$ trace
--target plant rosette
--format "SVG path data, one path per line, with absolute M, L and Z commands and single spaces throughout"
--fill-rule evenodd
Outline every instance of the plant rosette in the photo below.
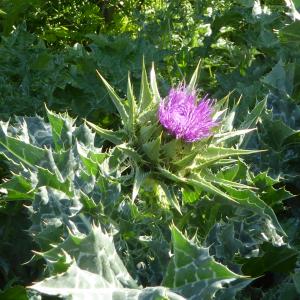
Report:
M 212 100 L 206 96 L 199 100 L 196 85 L 200 66 L 199 62 L 188 84 L 181 84 L 177 87 L 171 89 L 167 97 L 162 98 L 159 92 L 154 67 L 152 66 L 149 81 L 144 64 L 143 65 L 139 97 L 135 97 L 129 75 L 126 99 L 121 99 L 110 85 L 97 70 L 97 72 L 105 86 L 121 118 L 122 126 L 119 130 L 115 131 L 102 128 L 88 121 L 85 122 L 99 134 L 102 139 L 110 142 L 113 146 L 109 151 L 113 153 L 110 157 L 112 165 L 118 155 L 118 162 L 122 161 L 123 184 L 132 186 L 132 202 L 136 199 L 140 193 L 151 192 L 155 191 L 162 198 L 167 199 L 166 203 L 180 212 L 180 202 L 191 201 L 184 198 L 185 190 L 192 191 L 196 196 L 193 201 L 197 201 L 204 192 L 212 198 L 220 198 L 228 200 L 234 205 L 241 204 L 247 208 L 256 211 L 255 207 L 259 206 L 264 209 L 268 206 L 252 191 L 256 189 L 245 180 L 237 182 L 230 178 L 225 176 L 222 168 L 236 165 L 240 156 L 260 152 L 256 150 L 247 150 L 239 148 L 246 139 L 247 134 L 252 132 L 260 114 L 265 105 L 265 101 L 259 102 L 255 110 L 251 111 L 247 116 L 239 129 L 233 129 L 234 115 L 238 103 L 229 111 L 228 106 L 229 95 L 218 101 Z M 269 215 L 281 229 L 272 210 Z M 246 201 L 245 197 L 251 200 Z

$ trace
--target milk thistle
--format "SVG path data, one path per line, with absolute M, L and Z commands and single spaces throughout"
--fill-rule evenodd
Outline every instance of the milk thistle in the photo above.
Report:
M 196 90 L 189 91 L 185 85 L 181 84 L 176 88 L 171 89 L 168 96 L 159 104 L 158 117 L 160 122 L 164 128 L 178 139 L 182 139 L 188 142 L 195 142 L 211 135 L 211 129 L 218 124 L 212 119 L 213 107 L 213 101 L 206 96 L 198 102 L 197 97 Z

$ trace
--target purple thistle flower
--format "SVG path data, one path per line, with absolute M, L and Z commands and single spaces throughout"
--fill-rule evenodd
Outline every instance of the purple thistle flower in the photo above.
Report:
M 160 123 L 166 128 L 169 133 L 176 136 L 177 140 L 181 138 L 188 142 L 193 142 L 209 136 L 211 135 L 211 129 L 219 123 L 212 120 L 213 106 L 213 101 L 205 96 L 201 101 L 197 102 L 197 98 L 196 91 L 194 90 L 190 92 L 185 85 L 180 85 L 179 87 L 171 89 L 168 96 L 160 103 L 158 113 Z

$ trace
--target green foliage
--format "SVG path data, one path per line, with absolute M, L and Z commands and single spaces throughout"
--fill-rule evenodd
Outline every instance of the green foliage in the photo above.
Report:
M 205 299 L 212 299 L 221 286 L 235 281 L 242 278 L 246 281 L 248 280 L 232 272 L 227 268 L 214 260 L 209 254 L 208 248 L 200 248 L 188 241 L 176 227 L 172 227 L 172 238 L 174 250 L 174 255 L 170 262 L 164 279 L 163 284 L 171 288 L 175 291 L 182 295 L 187 299 L 194 299 L 198 298 Z
M 114 78 L 113 81 L 121 92 L 126 93 L 126 80 L 120 80 L 129 69 L 135 70 L 137 75 L 141 69 L 139 65 L 143 55 L 149 60 L 157 61 L 161 57 L 160 52 L 146 42 L 139 40 L 133 40 L 125 36 L 109 39 L 104 36 L 91 35 L 91 44 L 86 50 L 82 45 L 77 44 L 62 51 L 49 50 L 45 45 L 44 41 L 26 31 L 26 27 L 23 23 L 9 37 L 2 37 L 0 52 L 0 93 L 2 100 L 0 106 L 0 113 L 1 119 L 8 119 L 12 114 L 23 115 L 31 115 L 35 113 L 44 114 L 44 103 L 46 102 L 48 107 L 57 111 L 69 111 L 74 116 L 87 117 L 91 120 L 102 120 L 106 126 L 114 122 L 113 111 L 106 92 L 98 83 L 97 75 L 95 71 L 95 66 L 99 67 L 110 78 Z
M 40 293 L 80 300 L 83 294 L 92 299 L 108 298 L 185 299 L 206 295 L 206 299 L 299 299 L 299 205 L 292 193 L 299 195 L 299 98 L 300 94 L 299 75 L 299 1 L 137 1 L 39 1 L 3 0 L 0 5 L 0 120 L 1 184 L 0 215 L 0 299 L 41 299 Z M 190 145 L 171 138 L 157 124 L 156 109 L 169 87 L 191 77 L 190 86 L 200 81 L 199 94 L 209 93 L 218 100 L 215 115 L 223 120 L 210 139 Z M 148 80 L 147 71 L 153 60 L 159 70 L 156 76 L 153 67 Z M 206 264 L 217 273 L 217 278 L 202 267 Z M 187 265 L 177 270 L 173 265 L 183 260 Z M 99 84 L 95 68 L 100 71 L 104 85 Z M 81 122 L 82 117 L 97 136 Z M 205 255 L 205 261 L 197 258 L 197 253 Z M 194 294 L 189 294 L 191 285 L 196 286 Z M 27 117 L 18 117 L 7 122 L 14 114 Z M 201 69 L 194 71 L 201 58 Z M 55 114 L 52 110 L 71 114 Z M 36 113 L 46 118 L 33 117 Z M 75 278 L 82 278 L 79 285 Z
M 66 114 L 57 114 L 47 109 L 49 123 L 45 123 L 41 117 L 17 117 L 14 123 L 1 122 L 0 149 L 10 164 L 15 176 L 0 185 L 7 203 L 29 200 L 27 207 L 31 225 L 27 232 L 38 246 L 30 262 L 34 269 L 43 260 L 46 267 L 39 272 L 39 278 L 47 278 L 30 287 L 40 293 L 79 299 L 89 286 L 90 297 L 132 297 L 136 294 L 146 298 L 165 297 L 172 299 L 188 299 L 202 295 L 209 300 L 216 294 L 222 297 L 229 294 L 233 296 L 250 282 L 214 260 L 206 249 L 190 242 L 173 226 L 171 241 L 168 227 L 173 223 L 193 234 L 193 227 L 183 213 L 189 205 L 193 207 L 201 198 L 208 197 L 214 204 L 227 199 L 226 204 L 233 214 L 238 209 L 256 213 L 266 220 L 278 237 L 284 233 L 272 209 L 261 200 L 254 184 L 259 184 L 262 192 L 268 188 L 271 192 L 274 183 L 271 179 L 263 186 L 264 178 L 251 180 L 251 174 L 245 165 L 232 157 L 253 153 L 253 151 L 224 147 L 233 135 L 227 133 L 223 134 L 221 125 L 218 133 L 208 141 L 201 141 L 194 144 L 186 144 L 167 135 L 157 123 L 156 116 L 157 102 L 143 99 L 158 99 L 154 69 L 152 69 L 150 85 L 144 68 L 141 83 L 140 103 L 144 103 L 143 110 L 139 110 L 130 83 L 128 93 L 130 100 L 125 101 L 118 96 L 110 85 L 103 79 L 124 126 L 117 132 L 104 129 L 85 121 L 104 138 L 116 143 L 105 151 L 95 145 L 95 134 L 84 124 L 77 127 L 74 120 Z M 186 283 L 187 271 L 184 264 L 191 264 L 192 272 L 198 275 Z M 191 202 L 180 193 L 188 189 L 197 195 Z M 183 251 L 187 258 L 181 268 L 173 268 L 182 257 L 177 255 Z M 189 293 L 188 284 L 197 286 L 197 292 Z M 149 284 L 158 285 L 164 275 L 162 287 L 148 288 Z M 170 243 L 173 243 L 174 259 L 169 257 Z M 175 148 L 175 155 L 170 155 L 170 142 Z M 141 288 L 133 278 L 144 283 L 145 289 Z M 244 129 L 234 135 L 235 136 L 246 133 Z M 178 278 L 178 282 L 172 284 L 172 278 Z M 191 81 L 196 80 L 197 68 Z M 145 270 L 140 270 L 137 265 L 144 266 Z M 283 198 L 291 195 L 283 192 Z M 200 235 L 199 239 L 203 239 L 206 234 Z M 200 259 L 201 264 L 192 262 Z M 158 210 L 161 215 L 157 222 Z M 212 146 L 215 142 L 222 146 Z M 164 263 L 170 260 L 169 267 Z
M 85 34 L 98 31 L 102 29 L 104 16 L 101 13 L 101 9 L 100 5 L 86 1 L 81 2 L 77 1 L 44 1 L 34 0 L 25 2 L 16 0 L 17 1 L 3 1 L 2 6 L 5 13 L 2 18 L 2 30 L 5 35 L 9 34 L 13 28 L 14 25 L 22 23 L 22 21 L 27 20 L 32 30 L 39 33 L 46 41 L 53 43 L 58 41 L 83 40 Z

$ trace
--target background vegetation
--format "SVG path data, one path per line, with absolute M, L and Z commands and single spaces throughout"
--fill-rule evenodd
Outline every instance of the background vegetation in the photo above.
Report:
M 126 95 L 128 70 L 135 90 L 139 90 L 143 58 L 148 71 L 153 61 L 156 67 L 159 90 L 164 97 L 170 87 L 186 78 L 190 78 L 200 58 L 202 62 L 199 78 L 199 93 L 207 93 L 219 100 L 230 93 L 228 104 L 232 114 L 232 128 L 246 128 L 245 117 L 256 109 L 259 119 L 254 121 L 248 118 L 249 126 L 257 122 L 257 131 L 238 145 L 242 148 L 269 150 L 245 159 L 251 173 L 253 184 L 258 188 L 265 203 L 272 208 L 287 235 L 282 243 L 278 242 L 276 234 L 266 230 L 271 237 L 264 241 L 261 234 L 267 225 L 257 216 L 244 216 L 242 212 L 233 214 L 229 219 L 223 218 L 224 212 L 215 213 L 212 206 L 200 203 L 192 207 L 186 221 L 189 237 L 196 233 L 192 228 L 198 227 L 199 232 L 197 237 L 202 244 L 210 247 L 210 254 L 237 273 L 237 266 L 241 266 L 243 273 L 258 278 L 236 295 L 242 299 L 298 299 L 300 292 L 299 260 L 300 242 L 300 215 L 299 196 L 291 197 L 300 193 L 300 106 L 300 1 L 267 0 L 263 1 L 241 0 L 230 1 L 168 0 L 93 1 L 81 0 L 52 1 L 32 0 L 2 0 L 0 6 L 0 119 L 4 122 L 15 116 L 47 116 L 45 106 L 56 112 L 66 112 L 76 119 L 77 125 L 85 118 L 107 129 L 118 129 L 120 125 L 118 113 L 111 101 L 104 85 L 100 83 L 95 71 L 96 67 L 122 97 Z M 41 278 L 45 268 L 43 261 L 39 260 L 23 265 L 32 255 L 31 250 L 43 248 L 26 233 L 32 225 L 23 201 L 0 201 L 0 287 L 3 300 L 13 290 L 23 293 L 22 288 Z M 166 225 L 155 221 L 153 213 L 158 207 L 148 207 L 150 213 L 139 216 L 130 213 L 137 227 L 124 230 L 119 237 L 119 245 L 127 268 L 143 286 L 159 285 L 164 271 L 162 265 L 166 252 L 155 257 L 153 248 L 158 245 L 144 243 L 143 254 L 134 249 L 135 238 L 143 234 L 141 227 L 155 225 L 153 237 L 158 239 L 162 250 L 170 239 L 169 233 L 164 232 Z M 202 229 L 192 216 L 202 212 L 204 205 L 208 212 Z M 10 177 L 6 160 L 3 156 L 0 170 L 3 181 Z M 269 258 L 288 257 L 286 265 L 273 266 Z M 147 266 L 136 271 L 134 266 L 142 260 Z M 125 255 L 123 240 L 127 242 L 129 256 Z M 256 228 L 260 221 L 262 228 Z

